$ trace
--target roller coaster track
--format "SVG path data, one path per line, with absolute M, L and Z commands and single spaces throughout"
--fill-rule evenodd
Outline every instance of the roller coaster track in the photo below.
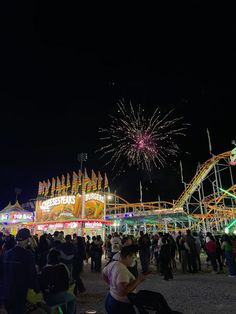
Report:
M 234 195 L 236 196 L 236 184 L 232 186 L 226 191 L 227 192 L 222 193 L 222 195 L 216 198 L 214 194 L 214 193 L 209 195 L 202 200 L 202 203 L 209 209 L 208 214 L 211 214 L 212 211 L 215 211 L 220 212 L 225 215 L 228 215 L 230 219 L 231 218 L 236 214 L 236 206 L 232 207 L 228 207 L 220 205 L 220 202 L 226 197 L 228 197 L 227 191 L 228 193 L 229 191 Z
M 111 206 L 107 208 L 108 211 L 112 210 L 126 208 L 140 208 L 151 209 L 161 209 L 159 210 L 172 209 L 173 207 L 173 203 L 161 201 L 156 201 L 154 202 L 133 203 L 129 203 L 114 205 L 116 204 L 111 204 Z
M 156 214 L 177 213 L 182 213 L 184 209 L 180 208 L 173 208 L 173 203 L 166 201 L 156 201 L 137 203 L 129 203 L 128 201 L 121 197 L 115 194 L 106 192 L 104 193 L 108 196 L 112 196 L 112 199 L 116 198 L 119 204 L 115 203 L 107 202 L 106 210 L 107 214 L 109 212 L 122 210 L 122 209 L 126 211 L 126 210 L 131 208 L 135 212 L 139 212 L 141 216 L 143 214 L 147 215 Z
M 202 181 L 206 178 L 209 173 L 213 168 L 221 159 L 229 157 L 231 155 L 231 151 L 229 151 L 224 153 L 214 156 L 206 161 L 199 169 L 196 174 L 192 179 L 185 190 L 183 192 L 175 203 L 174 208 L 178 208 L 183 207 L 183 206 L 188 199 L 195 191 Z

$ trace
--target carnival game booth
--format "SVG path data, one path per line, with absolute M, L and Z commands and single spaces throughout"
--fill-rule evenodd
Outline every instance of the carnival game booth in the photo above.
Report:
M 17 200 L 16 202 L 13 206 L 10 202 L 3 210 L 0 211 L 0 230 L 4 232 L 5 233 L 10 233 L 14 235 L 16 234 L 19 229 L 27 225 L 31 225 L 33 223 L 34 217 L 34 213 L 23 209 Z
M 106 198 L 98 180 L 99 176 L 101 182 L 101 175 L 95 176 L 95 172 L 92 172 L 92 180 L 87 175 L 87 171 L 85 174 L 73 172 L 73 178 L 71 182 L 69 173 L 67 176 L 66 184 L 64 175 L 61 180 L 57 177 L 56 181 L 53 177 L 52 182 L 39 183 L 39 192 L 36 203 L 34 232 L 40 234 L 47 232 L 48 233 L 54 233 L 54 231 L 64 231 L 64 234 L 73 234 L 75 233 L 80 236 L 95 236 L 99 235 L 104 239 L 105 231 L 105 226 L 113 223 L 104 219 L 106 203 Z

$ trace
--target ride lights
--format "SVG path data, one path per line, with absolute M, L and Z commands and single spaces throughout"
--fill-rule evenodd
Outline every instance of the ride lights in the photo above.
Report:
M 107 198 L 109 201 L 113 199 L 113 196 L 109 194 L 108 193 Z

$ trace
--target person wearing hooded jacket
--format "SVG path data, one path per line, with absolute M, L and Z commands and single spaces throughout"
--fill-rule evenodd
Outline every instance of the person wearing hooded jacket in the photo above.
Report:
M 25 308 L 26 300 L 28 289 L 32 288 L 35 292 L 39 292 L 39 285 L 36 270 L 34 256 L 30 251 L 26 249 L 29 241 L 30 233 L 29 229 L 24 228 L 19 230 L 16 236 L 16 244 L 13 248 L 9 250 L 4 254 L 3 263 L 3 286 L 5 305 L 8 314 L 23 314 Z

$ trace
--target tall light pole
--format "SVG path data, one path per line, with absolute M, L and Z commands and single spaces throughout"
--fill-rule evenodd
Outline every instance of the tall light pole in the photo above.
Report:
M 77 159 L 80 163 L 80 169 L 83 174 L 83 161 L 84 163 L 87 159 L 87 153 L 80 152 L 82 153 L 78 153 L 77 158 Z M 82 187 L 82 218 L 85 218 L 85 192 Z M 82 184 L 83 186 L 83 183 Z
M 82 172 L 83 168 L 83 161 L 84 163 L 87 159 L 87 153 L 78 153 L 77 158 L 77 159 L 80 163 L 80 169 Z

